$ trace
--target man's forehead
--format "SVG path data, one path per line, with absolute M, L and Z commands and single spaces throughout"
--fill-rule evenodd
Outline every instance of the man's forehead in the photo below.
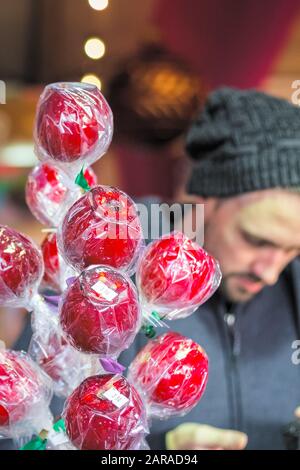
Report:
M 292 200 L 300 204 L 300 190 L 292 189 L 276 188 L 272 188 L 274 189 L 269 189 L 245 193 L 235 197 L 239 206 L 246 206 L 250 204 L 257 203 L 270 200 L 283 201 Z
M 267 239 L 273 239 L 274 242 L 283 243 L 289 242 L 293 236 L 297 245 L 300 246 L 300 194 L 294 193 L 284 190 L 271 190 L 261 191 L 240 196 L 236 202 L 237 211 L 236 213 L 237 219 L 241 227 L 251 233 Z

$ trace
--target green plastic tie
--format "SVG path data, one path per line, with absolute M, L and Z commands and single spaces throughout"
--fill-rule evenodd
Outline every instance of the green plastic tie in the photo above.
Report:
M 154 311 L 152 311 L 151 316 L 156 319 L 159 320 L 161 320 L 161 318 L 158 312 Z
M 154 327 L 151 325 L 146 325 L 142 327 L 143 332 L 144 332 L 146 337 L 150 339 L 154 338 L 156 336 L 156 332 Z
M 62 432 L 61 431 L 65 433 L 66 431 L 66 429 L 65 424 L 63 419 L 61 419 L 57 421 L 53 426 L 54 431 L 58 432 Z
M 154 338 L 156 335 L 156 331 L 153 325 L 152 325 L 148 323 L 148 324 L 142 326 L 142 331 L 146 334 L 144 335 L 150 339 Z M 152 311 L 150 316 L 157 320 L 161 320 L 161 317 L 157 311 Z
M 91 188 L 88 183 L 84 175 L 84 168 L 83 166 L 81 170 L 76 177 L 75 182 L 78 186 L 82 188 L 85 192 L 89 191 Z
M 46 450 L 47 440 L 48 439 L 43 439 L 39 436 L 38 436 L 34 438 L 19 450 L 26 451 L 39 451 Z

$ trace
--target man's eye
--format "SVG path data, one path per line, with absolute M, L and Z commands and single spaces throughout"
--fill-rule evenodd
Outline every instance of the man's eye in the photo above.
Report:
M 269 246 L 272 244 L 266 240 L 260 239 L 245 232 L 242 232 L 242 235 L 246 242 L 253 246 L 258 247 L 264 247 Z

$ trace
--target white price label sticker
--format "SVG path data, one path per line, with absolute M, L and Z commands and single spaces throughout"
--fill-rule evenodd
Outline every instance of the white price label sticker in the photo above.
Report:
M 102 296 L 105 300 L 110 301 L 112 301 L 118 294 L 113 290 L 109 288 L 106 284 L 101 281 L 99 281 L 93 285 L 92 288 L 95 292 Z
M 112 387 L 101 395 L 107 399 L 110 400 L 113 404 L 119 408 L 120 408 L 129 402 L 128 398 L 121 394 L 115 387 Z

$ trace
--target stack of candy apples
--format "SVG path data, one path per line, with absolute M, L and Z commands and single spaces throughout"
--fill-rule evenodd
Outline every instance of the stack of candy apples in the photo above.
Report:
M 0 438 L 12 438 L 18 443 L 27 439 L 26 449 L 130 450 L 148 448 L 145 440 L 152 419 L 163 419 L 187 413 L 198 403 L 204 392 L 208 377 L 208 357 L 200 345 L 176 332 L 169 331 L 155 338 L 155 329 L 166 322 L 189 316 L 216 291 L 221 278 L 218 262 L 198 245 L 179 232 L 173 232 L 145 246 L 142 227 L 137 207 L 129 196 L 117 188 L 98 184 L 91 165 L 105 154 L 111 142 L 113 130 L 113 117 L 110 107 L 96 86 L 79 83 L 59 83 L 46 86 L 38 104 L 34 130 L 35 150 L 39 163 L 29 175 L 26 187 L 26 201 L 33 215 L 43 225 L 46 236 L 39 249 L 31 239 L 9 227 L 0 224 L 0 306 L 13 308 L 24 307 L 31 313 L 33 333 L 28 352 L 15 352 L 2 345 L 0 352 Z M 146 334 L 149 340 L 130 365 L 127 379 L 118 358 L 123 351 L 131 346 L 138 334 Z M 53 393 L 66 399 L 61 419 L 55 424 L 48 407 Z M 131 278 L 136 273 L 136 286 Z

